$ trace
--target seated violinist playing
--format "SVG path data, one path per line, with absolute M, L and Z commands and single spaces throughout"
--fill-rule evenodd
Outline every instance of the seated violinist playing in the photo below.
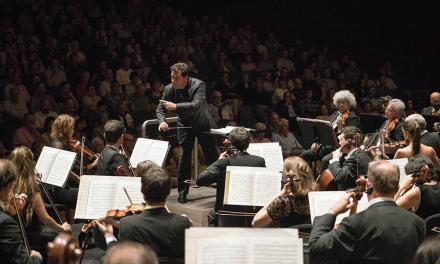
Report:
M 405 139 L 401 128 L 403 124 L 404 120 L 405 108 L 405 104 L 399 99 L 391 99 L 388 104 L 385 110 L 385 116 L 387 119 L 383 124 L 380 129 L 381 131 L 385 131 L 385 140 L 388 142 L 399 142 Z
M 104 126 L 104 134 L 106 145 L 98 159 L 97 170 L 96 175 L 119 176 L 126 176 L 132 174 L 129 168 L 129 162 L 127 157 L 120 152 L 122 144 L 123 144 L 124 134 L 126 130 L 124 125 L 121 121 L 117 120 L 109 120 Z
M 335 93 L 333 97 L 333 102 L 337 108 L 338 111 L 335 111 L 330 117 L 330 121 L 334 129 L 336 130 L 337 134 L 341 133 L 341 129 L 346 126 L 351 126 L 360 127 L 360 120 L 354 110 L 356 109 L 356 100 L 354 95 L 350 91 L 346 90 L 342 90 Z
M 283 188 L 276 198 L 262 208 L 254 217 L 252 224 L 253 227 L 260 227 L 267 226 L 273 221 L 280 221 L 280 227 L 288 227 L 293 225 L 310 223 L 310 214 L 308 196 L 308 192 L 316 190 L 316 183 L 313 177 L 312 169 L 310 167 L 304 160 L 298 157 L 289 157 L 284 160 L 283 171 L 283 180 L 284 184 Z
M 403 148 L 397 150 L 394 156 L 395 159 L 400 158 L 408 158 L 416 156 L 417 154 L 421 154 L 429 158 L 437 169 L 440 165 L 439 160 L 435 151 L 432 147 L 427 146 L 421 143 L 421 135 L 422 129 L 416 120 L 411 119 L 404 121 L 402 130 L 404 134 L 405 139 L 409 142 L 409 145 Z
M 146 205 L 144 210 L 138 215 L 133 215 L 122 218 L 119 224 L 119 239 L 133 241 L 150 246 L 159 257 L 180 258 L 184 258 L 184 237 L 185 229 L 190 227 L 191 221 L 186 217 L 168 212 L 165 206 L 166 199 L 170 192 L 170 186 L 171 182 L 168 173 L 163 169 L 156 166 L 152 166 L 148 163 L 143 162 L 138 165 L 136 172 L 141 178 L 141 190 L 143 194 Z M 113 236 L 113 227 L 109 222 L 103 221 L 95 221 L 104 236 L 109 247 L 116 243 L 117 239 Z M 143 169 L 142 166 L 150 166 L 150 169 Z
M 71 232 L 71 227 L 67 222 L 61 223 L 61 219 L 59 219 L 60 223 L 51 217 L 46 210 L 43 200 L 36 181 L 35 168 L 35 164 L 31 150 L 28 147 L 22 146 L 14 149 L 10 155 L 10 159 L 15 166 L 17 175 L 17 179 L 14 188 L 14 193 L 25 193 L 28 198 L 23 210 L 23 216 L 24 224 L 29 242 L 32 248 L 36 249 L 41 252 L 44 252 L 48 242 L 52 241 L 56 236 L 58 232 Z
M 406 179 L 396 194 L 395 199 L 397 205 L 405 209 L 409 209 L 419 216 L 424 219 L 432 215 L 440 212 L 440 184 L 439 180 L 440 176 L 440 171 L 438 168 L 434 168 L 432 161 L 427 157 L 419 154 L 413 157 L 411 157 L 405 167 L 405 173 L 412 176 Z

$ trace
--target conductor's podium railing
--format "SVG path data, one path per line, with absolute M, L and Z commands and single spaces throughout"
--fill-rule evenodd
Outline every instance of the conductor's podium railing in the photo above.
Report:
M 194 180 L 198 175 L 198 141 L 196 137 L 195 139 L 193 149 L 192 163 L 191 166 L 193 174 L 192 176 Z M 148 135 L 148 127 L 150 127 L 155 126 L 153 131 L 158 131 L 159 121 L 158 119 L 151 119 L 143 122 L 142 127 L 142 137 L 145 138 L 151 137 L 151 135 Z M 169 117 L 171 118 L 166 118 L 165 120 L 169 125 L 171 127 L 177 127 L 177 125 L 178 117 Z

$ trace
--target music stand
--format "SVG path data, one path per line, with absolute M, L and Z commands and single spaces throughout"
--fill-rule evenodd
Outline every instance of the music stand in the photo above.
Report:
M 302 137 L 300 138 L 302 144 L 304 148 L 308 149 L 314 143 L 319 143 L 326 146 L 338 146 L 338 143 L 335 132 L 332 127 L 330 122 L 322 120 L 305 118 L 297 118 L 298 123 L 301 130 Z
M 385 116 L 378 114 L 365 113 L 361 113 L 360 116 L 360 123 L 361 133 L 364 134 L 368 134 L 377 132 L 381 127 L 383 123 L 387 120 Z
M 430 132 L 435 132 L 436 130 L 434 128 L 434 123 L 439 122 L 440 122 L 440 116 L 438 115 L 429 115 L 423 114 L 425 115 L 421 115 L 425 118 L 426 122 L 426 130 L 428 130 Z

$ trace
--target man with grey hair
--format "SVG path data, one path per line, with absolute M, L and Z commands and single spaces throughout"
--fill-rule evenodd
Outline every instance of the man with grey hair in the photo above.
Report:
M 357 203 L 354 192 L 348 193 L 326 214 L 315 218 L 310 239 L 310 255 L 312 260 L 318 262 L 373 263 L 411 263 L 414 254 L 419 244 L 423 241 L 425 234 L 425 225 L 423 220 L 416 215 L 397 206 L 393 198 L 399 187 L 399 168 L 388 161 L 377 161 L 370 164 L 368 171 L 368 179 L 358 179 L 366 185 L 366 191 L 369 204 L 367 210 L 349 216 L 343 219 L 338 228 L 334 228 L 336 217 L 340 214 L 352 209 L 356 209 Z
M 429 107 L 427 107 L 422 110 L 422 114 L 433 115 L 440 115 L 440 93 L 438 92 L 433 92 L 430 96 L 430 100 L 431 106 Z
M 171 83 L 165 87 L 162 99 L 156 110 L 156 115 L 159 122 L 159 131 L 167 132 L 169 129 L 165 119 L 167 111 L 173 111 L 178 117 L 177 128 L 183 127 L 177 130 L 178 139 L 180 147 L 180 156 L 178 166 L 178 189 L 179 195 L 178 200 L 181 204 L 186 202 L 189 189 L 189 185 L 184 182 L 191 177 L 191 155 L 196 136 L 202 149 L 208 165 L 214 162 L 218 156 L 216 145 L 215 137 L 209 134 L 211 128 L 216 128 L 216 124 L 214 119 L 210 113 L 206 98 L 207 94 L 206 89 L 206 84 L 200 80 L 189 76 L 190 69 L 188 65 L 184 63 L 176 63 L 170 67 L 171 75 Z
M 159 261 L 154 251 L 149 247 L 145 245 L 136 242 L 128 241 L 123 241 L 111 247 L 106 253 L 104 260 L 104 264 L 159 264 Z
M 380 129 L 380 131 L 386 131 L 385 136 L 385 141 L 390 142 L 402 141 L 405 139 L 402 128 L 404 122 L 405 108 L 405 104 L 399 99 L 391 99 L 388 104 L 385 110 L 385 116 L 387 119 L 383 124 Z
M 421 136 L 420 140 L 421 144 L 432 147 L 435 151 L 438 157 L 439 155 L 440 157 L 440 136 L 438 133 L 434 132 L 430 132 L 426 130 L 426 121 L 424 117 L 422 115 L 418 114 L 413 114 L 408 116 L 405 120 L 406 121 L 411 120 L 415 120 L 421 129 Z

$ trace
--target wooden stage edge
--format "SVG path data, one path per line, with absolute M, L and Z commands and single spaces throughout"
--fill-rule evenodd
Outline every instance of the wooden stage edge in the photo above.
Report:
M 171 189 L 171 192 L 167 199 L 166 204 L 170 211 L 177 214 L 184 214 L 190 218 L 193 222 L 193 225 L 198 227 L 202 226 L 204 227 L 208 226 L 207 217 L 209 211 L 214 208 L 215 202 L 216 189 L 209 187 L 202 187 L 196 188 L 190 187 L 189 193 L 187 197 L 188 200 L 187 203 L 183 204 L 178 203 L 178 195 L 177 188 Z

